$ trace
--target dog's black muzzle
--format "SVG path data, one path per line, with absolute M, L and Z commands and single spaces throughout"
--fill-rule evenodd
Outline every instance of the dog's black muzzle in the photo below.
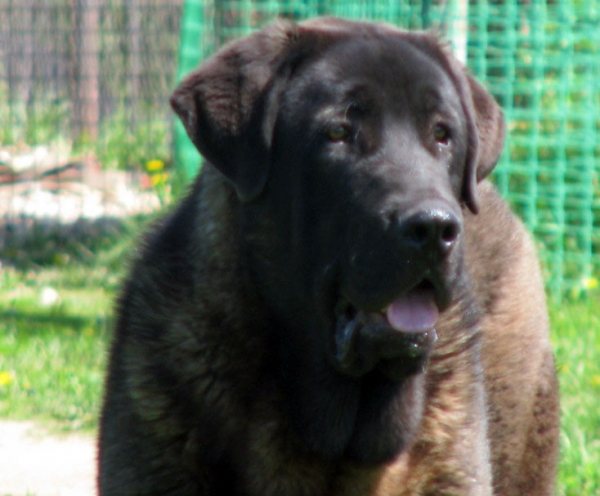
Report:
M 332 357 L 335 368 L 344 375 L 358 378 L 376 369 L 391 380 L 401 380 L 409 375 L 423 371 L 437 338 L 436 326 L 441 312 L 447 308 L 452 299 L 458 258 L 455 253 L 460 242 L 462 227 L 460 216 L 444 202 L 425 202 L 405 215 L 392 214 L 386 231 L 377 244 L 372 242 L 364 257 L 353 256 L 353 265 L 357 269 L 346 285 L 342 284 L 335 311 L 334 349 Z

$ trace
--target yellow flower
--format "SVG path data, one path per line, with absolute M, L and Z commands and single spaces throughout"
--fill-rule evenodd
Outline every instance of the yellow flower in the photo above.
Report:
M 591 381 L 592 385 L 597 387 L 600 386 L 600 375 L 594 375 L 593 377 L 592 375 Z
M 160 171 L 164 169 L 164 162 L 160 160 L 152 160 L 146 163 L 146 170 L 152 172 Z
M 13 380 L 13 375 L 11 372 L 5 371 L 0 371 L 0 386 L 7 386 L 11 384 Z
M 166 184 L 168 180 L 168 176 L 167 173 L 162 173 L 160 174 L 153 174 L 151 177 L 151 182 L 153 186 L 157 186 L 159 185 Z
M 599 282 L 597 278 L 593 277 L 588 277 L 590 278 L 585 278 L 583 281 L 583 285 L 585 289 L 589 290 L 593 290 L 598 288 L 599 286 Z

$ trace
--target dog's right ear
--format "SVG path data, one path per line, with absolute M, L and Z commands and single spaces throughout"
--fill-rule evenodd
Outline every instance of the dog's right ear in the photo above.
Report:
M 466 204 L 473 213 L 477 213 L 479 208 L 477 193 L 477 184 L 490 174 L 497 163 L 503 150 L 505 141 L 505 122 L 502 110 L 494 98 L 482 85 L 463 69 L 463 76 L 466 83 L 462 85 L 464 109 L 468 119 L 469 133 L 469 152 L 463 182 L 463 198 Z
M 494 98 L 468 71 L 454 56 L 447 52 L 443 59 L 455 81 L 467 121 L 468 133 L 468 152 L 466 165 L 463 178 L 462 197 L 465 204 L 473 213 L 478 213 L 479 205 L 477 194 L 477 184 L 490 174 L 497 163 L 503 150 L 505 141 L 505 122 L 502 110 Z
M 282 63 L 298 35 L 298 28 L 294 23 L 279 22 L 245 38 L 237 40 L 227 45 L 183 80 L 172 96 L 170 102 L 172 107 L 183 123 L 190 138 L 202 155 L 220 171 L 235 187 L 240 199 L 247 201 L 257 197 L 264 188 L 268 175 L 269 153 L 277 107 L 277 80 L 284 68 Z

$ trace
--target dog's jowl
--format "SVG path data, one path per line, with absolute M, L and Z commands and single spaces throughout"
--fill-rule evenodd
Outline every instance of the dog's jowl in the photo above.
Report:
M 101 495 L 365 496 L 370 495 L 552 495 L 558 445 L 558 395 L 542 284 L 532 240 L 486 179 L 503 149 L 504 125 L 501 108 L 432 34 L 402 32 L 391 26 L 324 18 L 298 24 L 282 22 L 228 45 L 182 81 L 170 102 L 207 162 L 182 204 L 148 234 L 121 294 L 110 359 L 99 441 L 99 486 Z

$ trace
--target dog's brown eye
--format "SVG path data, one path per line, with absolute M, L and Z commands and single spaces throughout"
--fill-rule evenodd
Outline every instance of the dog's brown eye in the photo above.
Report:
M 440 124 L 436 124 L 433 129 L 433 135 L 436 142 L 443 145 L 448 145 L 450 138 L 450 131 L 446 125 Z
M 327 131 L 327 136 L 330 141 L 335 142 L 339 142 L 347 140 L 349 136 L 349 130 L 348 126 L 341 124 L 337 124 L 330 127 Z

